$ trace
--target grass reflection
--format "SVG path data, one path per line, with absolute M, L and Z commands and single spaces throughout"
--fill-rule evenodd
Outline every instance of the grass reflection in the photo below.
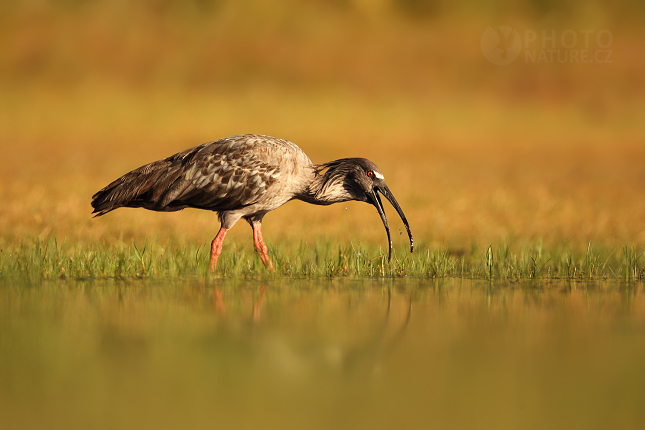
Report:
M 4 286 L 0 291 L 0 423 L 3 428 L 154 428 L 230 426 L 297 428 L 423 426 L 433 422 L 442 427 L 563 428 L 578 422 L 588 428 L 635 427 L 645 422 L 641 411 L 643 375 L 645 312 L 642 285 L 601 282 L 590 283 L 508 284 L 455 280 L 337 280 L 265 282 L 221 281 L 161 282 L 148 281 L 47 282 L 29 287 Z

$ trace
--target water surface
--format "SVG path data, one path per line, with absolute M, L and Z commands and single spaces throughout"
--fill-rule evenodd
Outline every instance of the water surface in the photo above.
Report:
M 642 285 L 610 282 L 587 283 L 505 284 L 460 280 L 339 280 L 233 281 L 60 281 L 31 285 L 0 285 L 0 428 L 215 428 L 240 427 L 275 428 L 643 428 L 645 421 L 645 304 Z

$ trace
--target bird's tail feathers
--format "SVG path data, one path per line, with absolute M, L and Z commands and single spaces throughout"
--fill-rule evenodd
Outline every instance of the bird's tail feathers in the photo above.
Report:
M 136 207 L 153 208 L 163 191 L 176 180 L 180 174 L 179 169 L 173 169 L 170 160 L 161 160 L 141 167 L 126 174 L 108 185 L 93 195 L 91 204 L 94 209 L 92 213 L 96 218 L 120 207 Z

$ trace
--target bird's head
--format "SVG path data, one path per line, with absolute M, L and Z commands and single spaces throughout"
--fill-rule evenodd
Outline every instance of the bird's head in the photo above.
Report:
M 363 158 L 347 158 L 334 161 L 317 166 L 317 170 L 324 180 L 321 187 L 318 191 L 316 197 L 320 199 L 328 199 L 329 203 L 351 200 L 364 201 L 375 206 L 381 218 L 387 232 L 389 248 L 388 261 L 391 261 L 392 247 L 391 233 L 379 193 L 389 201 L 399 214 L 406 228 L 410 241 L 411 253 L 413 249 L 413 239 L 408 222 L 401 208 L 386 184 L 384 176 L 380 169 L 371 161 Z

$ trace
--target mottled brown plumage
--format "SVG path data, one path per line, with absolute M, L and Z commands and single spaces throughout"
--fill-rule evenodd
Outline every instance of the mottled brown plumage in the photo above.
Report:
M 211 269 L 214 270 L 227 231 L 242 217 L 250 223 L 254 232 L 254 244 L 264 264 L 273 268 L 261 235 L 261 221 L 266 213 L 293 199 L 298 199 L 315 204 L 324 205 L 351 200 L 366 201 L 376 206 L 387 231 L 391 257 L 391 241 L 389 229 L 378 193 L 382 193 L 394 206 L 405 224 L 413 247 L 412 238 L 406 218 L 384 181 L 381 171 L 371 161 L 361 158 L 350 158 L 314 165 L 300 148 L 288 141 L 266 136 L 249 134 L 225 138 L 188 149 L 165 159 L 150 163 L 128 173 L 108 185 L 93 196 L 92 200 L 95 216 L 100 216 L 120 207 L 140 207 L 156 211 L 176 211 L 189 207 L 217 211 L 222 226 L 211 247 Z

